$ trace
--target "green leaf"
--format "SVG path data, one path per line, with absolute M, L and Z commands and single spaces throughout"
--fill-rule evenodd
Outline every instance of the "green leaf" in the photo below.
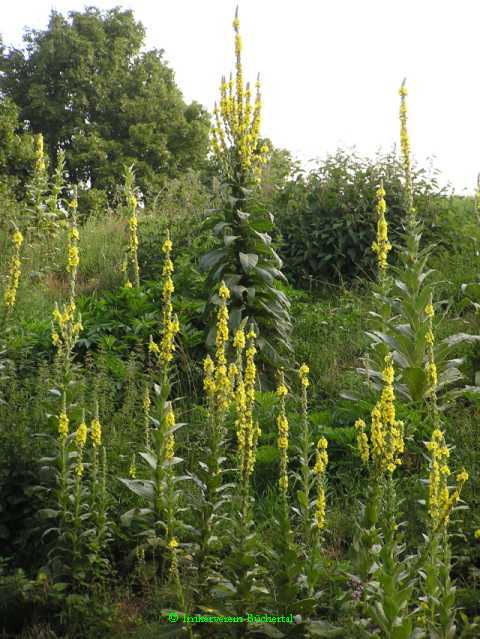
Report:
M 203 271 L 207 271 L 215 266 L 227 255 L 227 251 L 224 249 L 215 249 L 200 258 L 199 263 L 199 268 Z
M 152 469 L 156 469 L 157 467 L 157 460 L 156 456 L 149 452 L 140 452 L 139 454 L 149 465 Z
M 423 368 L 415 367 L 404 368 L 402 372 L 402 379 L 407 385 L 413 400 L 415 401 L 419 401 L 423 398 L 428 386 L 428 381 L 426 373 Z
M 240 252 L 239 255 L 240 262 L 245 273 L 249 273 L 250 271 L 256 267 L 259 258 L 257 254 L 253 254 L 251 253 L 247 254 Z
M 119 478 L 119 482 L 120 481 L 130 490 L 139 496 L 149 499 L 149 500 L 153 500 L 155 495 L 154 486 L 153 482 L 149 480 L 129 479 Z

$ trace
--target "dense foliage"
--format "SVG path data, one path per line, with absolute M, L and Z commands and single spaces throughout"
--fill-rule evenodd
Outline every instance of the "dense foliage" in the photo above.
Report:
M 92 7 L 82 12 L 73 11 L 66 17 L 53 10 L 47 28 L 43 31 L 29 30 L 24 37 L 25 48 L 5 50 L 0 62 L 0 92 L 19 106 L 21 120 L 29 122 L 33 132 L 43 132 L 49 156 L 55 161 L 58 147 L 65 149 L 67 170 L 75 182 L 82 181 L 94 189 L 104 191 L 111 197 L 119 180 L 123 174 L 124 166 L 136 161 L 139 186 L 147 199 L 157 193 L 165 177 L 175 177 L 189 168 L 200 166 L 206 155 L 208 130 L 208 115 L 198 103 L 186 104 L 174 80 L 173 72 L 162 59 L 162 50 L 142 51 L 145 34 L 144 26 L 135 20 L 131 11 L 123 11 L 117 8 L 103 12 Z
M 375 158 L 361 158 L 355 152 L 339 151 L 328 157 L 307 174 L 297 173 L 278 194 L 276 200 L 278 228 L 283 238 L 281 254 L 285 261 L 287 273 L 297 285 L 317 287 L 327 280 L 350 280 L 358 276 L 371 277 L 374 271 L 375 255 L 370 249 L 375 236 L 375 221 L 376 191 L 381 179 L 384 184 L 389 215 L 390 239 L 395 244 L 399 240 L 405 215 L 402 181 L 402 166 L 396 154 L 379 155 Z M 423 169 L 416 169 L 413 178 L 414 200 L 416 208 L 421 211 L 426 223 L 425 240 L 440 239 L 443 234 L 443 215 L 445 211 L 445 191 L 438 186 L 435 173 L 430 173 Z
M 449 197 L 437 186 L 435 175 L 412 167 L 405 82 L 400 89 L 400 157 L 390 154 L 369 160 L 341 151 L 303 175 L 289 154 L 260 137 L 260 84 L 253 105 L 242 75 L 238 13 L 235 17 L 236 79 L 224 80 L 212 135 L 212 155 L 202 170 L 188 168 L 182 148 L 172 145 L 169 169 L 145 164 L 134 128 L 123 129 L 119 154 L 111 172 L 76 145 L 76 104 L 63 123 L 45 122 L 48 145 L 9 96 L 0 100 L 0 324 L 0 632 L 5 639 L 147 639 L 155 637 L 337 637 L 341 639 L 472 639 L 479 636 L 480 506 L 480 363 L 478 198 Z M 99 69 L 115 78 L 131 51 L 140 74 L 147 57 L 164 78 L 172 78 L 156 54 L 135 54 L 144 34 L 130 12 L 87 10 L 65 18 L 55 13 L 46 32 L 27 35 L 27 52 L 4 52 L 3 62 L 28 67 L 37 81 L 39 114 L 46 115 L 48 98 L 38 88 L 53 63 L 50 47 L 63 41 L 59 65 L 73 55 L 80 72 L 79 96 L 92 97 L 85 81 L 92 41 L 100 45 Z M 90 88 L 116 98 L 115 89 L 101 76 Z M 65 146 L 67 168 L 54 139 L 59 132 L 71 141 Z M 201 155 L 195 136 L 184 141 L 192 158 Z M 106 135 L 105 119 L 91 129 Z M 295 287 L 285 283 L 284 268 Z

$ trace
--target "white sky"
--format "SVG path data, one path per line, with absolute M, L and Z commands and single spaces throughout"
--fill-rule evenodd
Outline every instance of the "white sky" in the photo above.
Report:
M 423 164 L 428 156 L 435 156 L 434 164 L 442 171 L 442 181 L 450 181 L 458 192 L 473 192 L 480 169 L 478 34 L 480 19 L 480 1 L 469 0 L 238 0 L 243 44 L 243 60 L 246 79 L 255 80 L 257 71 L 261 72 L 263 99 L 263 135 L 270 137 L 275 146 L 286 148 L 302 160 L 323 156 L 340 146 L 355 147 L 360 153 L 372 155 L 379 147 L 389 151 L 398 138 L 398 88 L 406 75 L 409 92 L 409 127 L 414 157 Z M 237 0 L 132 0 L 128 1 L 18 0 L 3 7 L 0 29 L 6 45 L 20 45 L 24 27 L 45 28 L 51 7 L 61 11 L 82 10 L 87 3 L 105 9 L 118 5 L 131 9 L 147 29 L 146 47 L 165 48 L 165 58 L 176 73 L 176 80 L 187 101 L 195 99 L 210 109 L 217 98 L 220 77 L 234 69 L 232 21 Z

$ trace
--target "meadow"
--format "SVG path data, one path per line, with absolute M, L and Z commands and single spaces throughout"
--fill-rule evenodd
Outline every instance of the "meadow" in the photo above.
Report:
M 306 175 L 289 156 L 261 136 L 261 82 L 244 83 L 239 13 L 233 21 L 235 73 L 223 79 L 210 126 L 208 156 L 202 165 L 167 178 L 152 199 L 141 162 L 121 163 L 122 177 L 111 192 L 74 179 L 71 149 L 52 151 L 41 132 L 12 132 L 11 139 L 25 148 L 26 173 L 11 179 L 0 151 L 0 212 L 0 636 L 6 639 L 143 639 L 169 637 L 317 637 L 407 639 L 446 639 L 480 637 L 480 320 L 480 197 L 459 197 L 439 187 L 435 176 L 414 164 L 408 128 L 408 89 L 404 80 L 399 89 L 399 150 L 370 160 L 339 150 Z

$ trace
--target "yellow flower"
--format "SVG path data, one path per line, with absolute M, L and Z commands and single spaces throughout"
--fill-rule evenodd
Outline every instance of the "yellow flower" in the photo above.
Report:
M 426 371 L 427 375 L 430 385 L 434 387 L 436 386 L 438 381 L 437 374 L 437 370 L 436 366 L 434 362 L 429 362 L 426 366 Z
M 22 233 L 18 230 L 17 229 L 13 235 L 13 241 L 16 247 L 16 248 L 20 248 L 21 245 L 23 241 L 23 237 Z
M 76 465 L 74 471 L 76 475 L 79 479 L 83 476 L 84 470 L 84 466 L 83 462 L 79 461 Z
M 276 393 L 278 397 L 283 398 L 288 394 L 288 390 L 285 384 L 280 384 L 277 388 Z
M 474 535 L 475 539 L 479 539 L 480 541 L 480 529 L 476 529 L 478 530 L 475 530 Z
M 433 332 L 429 329 L 428 329 L 425 335 L 425 339 L 427 344 L 429 345 L 433 345 L 434 341 L 434 337 Z
M 469 476 L 466 470 L 464 469 L 463 468 L 461 472 L 457 474 L 456 481 L 459 483 L 465 483 L 469 478 Z
M 164 242 L 162 246 L 162 251 L 165 253 L 170 253 L 172 250 L 173 246 L 172 242 L 168 237 Z
M 177 539 L 174 537 L 172 537 L 168 543 L 167 547 L 171 550 L 173 550 L 177 548 L 179 544 L 178 543 Z
M 223 281 L 222 282 L 220 286 L 219 293 L 219 295 L 220 299 L 224 300 L 228 300 L 230 297 L 230 292 Z
M 92 442 L 94 447 L 99 447 L 101 444 L 102 431 L 100 422 L 98 418 L 94 418 L 91 423 L 91 434 Z
M 321 437 L 317 444 L 316 459 L 316 463 L 314 467 L 314 472 L 318 475 L 322 475 L 325 473 L 328 462 L 328 455 L 327 450 L 328 443 L 325 437 Z
M 148 349 L 150 353 L 153 353 L 158 355 L 160 354 L 160 350 L 158 344 L 153 340 L 152 336 L 150 336 Z
M 318 496 L 316 502 L 316 509 L 315 514 L 317 527 L 319 530 L 325 528 L 325 524 L 326 502 L 325 491 L 323 487 L 319 488 Z
M 309 372 L 309 368 L 305 363 L 303 364 L 302 364 L 299 370 L 299 375 L 302 386 L 306 388 L 309 386 L 309 381 L 308 376 Z
M 82 422 L 79 426 L 76 432 L 75 439 L 76 444 L 78 448 L 82 449 L 85 446 L 87 438 L 87 425 L 82 420 Z
M 245 339 L 245 333 L 243 329 L 238 329 L 235 334 L 233 345 L 235 349 L 243 350 L 245 347 L 246 342 Z
M 165 460 L 170 461 L 174 458 L 175 448 L 175 439 L 173 434 L 170 434 L 167 438 L 165 448 Z
M 58 420 L 58 429 L 59 437 L 62 441 L 63 440 L 67 437 L 69 430 L 69 419 L 66 413 L 64 411 L 59 415 Z
M 75 246 L 70 246 L 68 250 L 68 270 L 70 271 L 75 268 L 79 265 L 79 252 L 77 247 Z
M 125 283 L 125 288 L 133 288 L 133 286 L 131 282 L 129 281 L 131 280 L 127 280 Z
M 433 318 L 434 314 L 434 309 L 432 304 L 430 302 L 425 308 L 425 313 L 428 318 Z
M 172 428 L 175 424 L 175 417 L 174 412 L 171 406 L 170 405 L 165 415 L 165 424 L 167 429 L 168 429 Z

